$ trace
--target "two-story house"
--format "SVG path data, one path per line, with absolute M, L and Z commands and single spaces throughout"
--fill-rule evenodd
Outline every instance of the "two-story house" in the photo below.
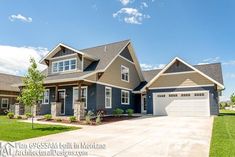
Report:
M 44 83 L 46 90 L 44 94 L 44 98 L 40 107 L 40 114 L 46 114 L 51 113 L 51 104 L 57 101 L 61 103 L 60 115 L 73 115 L 74 111 L 74 104 L 79 98 L 84 104 L 84 108 L 95 112 L 99 110 L 105 110 L 107 114 L 111 114 L 113 110 L 117 108 L 128 109 L 130 108 L 135 110 L 135 112 L 159 115 L 205 116 L 214 115 L 218 114 L 218 99 L 220 92 L 224 89 L 221 68 L 221 64 L 210 64 L 193 66 L 187 63 L 180 58 L 176 58 L 167 64 L 165 68 L 148 71 L 142 71 L 130 40 L 128 40 L 118 42 L 80 50 L 75 49 L 63 44 L 59 44 L 42 59 L 39 63 L 47 65 L 47 69 L 43 72 L 47 74 Z

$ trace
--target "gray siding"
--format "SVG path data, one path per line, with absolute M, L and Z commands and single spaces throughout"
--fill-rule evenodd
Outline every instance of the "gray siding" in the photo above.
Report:
M 129 51 L 128 46 L 120 53 L 121 56 L 127 59 L 132 62 L 133 62 L 133 60 L 131 56 Z
M 69 49 L 63 48 L 63 49 L 56 53 L 52 58 L 59 57 L 72 54 L 76 54 L 77 53 Z
M 213 115 L 218 115 L 219 113 L 218 95 L 218 93 L 214 87 L 196 87 L 194 88 L 185 88 L 165 89 L 161 89 L 149 90 L 147 93 L 147 113 L 149 114 L 153 114 L 153 93 L 170 92 L 189 91 L 198 91 L 205 90 L 209 91 L 210 97 L 210 114 Z
M 140 112 L 140 105 L 138 104 L 139 99 L 135 99 L 136 95 L 134 94 L 130 91 L 130 103 L 129 105 L 125 105 L 121 104 L 121 91 L 122 89 L 112 87 L 112 108 L 110 109 L 106 109 L 105 106 L 105 88 L 106 86 L 98 84 L 93 84 L 89 86 L 88 85 L 88 90 L 87 111 L 91 110 L 95 113 L 99 110 L 103 110 L 108 114 L 112 114 L 113 110 L 117 108 L 121 108 L 121 109 L 125 110 L 130 108 L 135 110 L 136 113 L 136 111 Z M 71 115 L 73 115 L 73 107 L 72 109 L 73 101 L 73 87 L 75 86 L 64 86 L 66 87 L 61 87 L 58 89 L 66 89 L 66 95 L 65 114 L 66 116 Z M 51 114 L 51 102 L 53 102 L 54 101 L 55 89 L 56 88 L 52 87 L 50 89 L 50 95 L 49 104 L 42 104 L 40 110 L 40 114 L 42 115 L 47 114 Z
M 105 88 L 106 86 L 98 84 L 96 85 L 97 99 L 97 110 L 105 110 L 107 114 L 112 114 L 113 110 L 117 108 L 120 108 L 124 110 L 125 112 L 125 110 L 130 108 L 135 110 L 135 105 L 134 96 L 135 96 L 130 90 L 130 103 L 129 105 L 125 105 L 121 104 L 121 91 L 122 89 L 112 87 L 112 108 L 110 109 L 106 109 L 105 106 Z
M 165 73 L 170 73 L 181 72 L 190 71 L 194 71 L 186 65 L 180 62 L 175 62 L 172 66 L 167 69 Z

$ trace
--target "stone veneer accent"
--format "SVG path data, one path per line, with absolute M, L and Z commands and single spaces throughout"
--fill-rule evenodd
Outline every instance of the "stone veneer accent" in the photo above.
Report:
M 51 102 L 51 111 L 52 117 L 55 117 L 60 115 L 61 113 L 61 103 L 59 102 Z
M 74 115 L 77 119 L 79 121 L 82 119 L 84 119 L 85 115 L 84 102 L 80 102 L 76 101 L 74 104 Z

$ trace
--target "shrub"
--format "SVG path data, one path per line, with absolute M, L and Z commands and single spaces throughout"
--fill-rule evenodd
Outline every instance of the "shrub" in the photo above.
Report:
M 85 117 L 86 124 L 92 124 L 92 120 L 91 122 L 92 116 L 94 116 L 94 113 L 92 111 L 88 111 Z
M 18 115 L 17 118 L 18 119 L 22 119 L 22 116 Z
M 126 112 L 128 115 L 129 116 L 133 116 L 134 110 L 132 109 L 127 109 Z
M 102 116 L 104 112 L 102 111 L 98 111 L 100 112 L 97 112 L 96 124 L 101 124 L 102 119 L 101 116 Z
M 32 117 L 32 113 L 27 113 L 24 115 L 28 118 L 31 118 Z
M 56 121 L 58 122 L 62 122 L 62 119 L 61 118 L 57 118 Z
M 70 122 L 76 122 L 77 120 L 78 119 L 74 116 L 70 116 L 69 119 Z
M 7 112 L 7 116 L 9 119 L 13 119 L 14 117 L 14 113 L 10 112 L 8 114 Z
M 113 115 L 116 116 L 120 117 L 124 112 L 125 111 L 119 108 L 117 108 L 113 111 Z
M 52 119 L 52 115 L 51 114 L 47 114 L 45 116 L 44 114 L 44 118 L 47 120 L 45 121 L 48 121 Z

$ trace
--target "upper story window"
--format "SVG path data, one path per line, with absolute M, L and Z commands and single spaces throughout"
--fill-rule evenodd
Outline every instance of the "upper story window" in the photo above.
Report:
M 129 82 L 129 68 L 125 67 L 126 66 L 121 65 L 121 79 L 122 81 L 126 81 Z
M 77 59 L 73 58 L 74 59 L 70 59 L 58 61 L 52 62 L 52 73 L 55 73 L 67 71 L 76 70 L 77 68 Z

